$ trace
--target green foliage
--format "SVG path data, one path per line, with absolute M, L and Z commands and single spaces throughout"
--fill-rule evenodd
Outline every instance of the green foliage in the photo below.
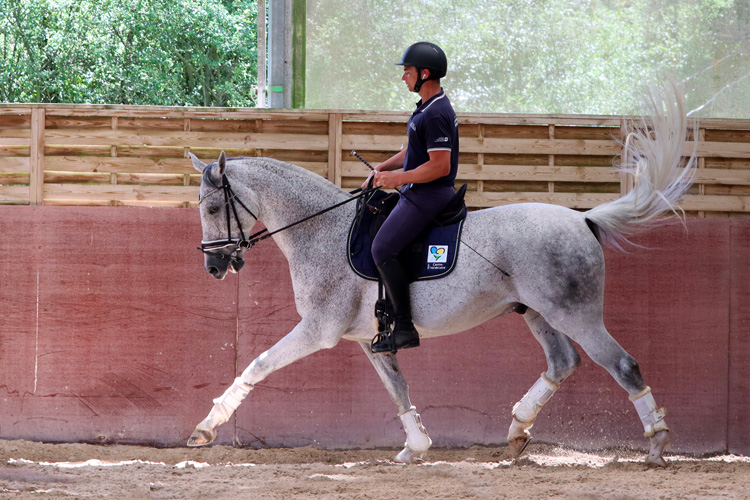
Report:
M 443 83 L 457 110 L 476 112 L 622 114 L 638 113 L 639 95 L 646 81 L 667 71 L 685 82 L 689 106 L 697 116 L 750 117 L 750 2 L 746 0 L 463 0 L 357 0 L 326 0 L 308 4 L 307 106 L 325 108 L 408 109 L 417 98 L 407 92 L 399 80 L 402 71 L 393 65 L 408 45 L 419 40 L 431 40 L 443 46 L 449 58 L 449 72 Z
M 254 0 L 0 0 L 0 96 L 0 102 L 48 102 L 212 106 L 254 106 L 256 95 L 256 27 L 257 5 Z

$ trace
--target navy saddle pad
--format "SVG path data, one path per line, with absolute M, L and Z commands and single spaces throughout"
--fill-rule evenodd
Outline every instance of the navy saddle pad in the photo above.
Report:
M 448 275 L 454 268 L 457 261 L 461 233 L 466 213 L 463 197 L 466 187 L 462 186 L 454 199 L 461 205 L 443 222 L 438 218 L 444 225 L 433 224 L 411 242 L 401 253 L 399 257 L 410 272 L 410 281 L 437 279 Z M 398 200 L 398 193 L 390 193 L 379 190 L 363 199 L 364 205 L 359 207 L 349 232 L 347 249 L 349 264 L 354 272 L 365 279 L 377 281 L 379 277 L 371 252 L 372 242 L 380 227 Z M 452 201 L 449 206 L 456 204 Z

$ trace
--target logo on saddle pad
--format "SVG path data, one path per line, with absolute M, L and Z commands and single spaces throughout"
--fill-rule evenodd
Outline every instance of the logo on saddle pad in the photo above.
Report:
M 449 251 L 449 245 L 429 245 L 427 256 L 427 269 L 431 270 L 440 269 L 445 269 L 448 261 Z

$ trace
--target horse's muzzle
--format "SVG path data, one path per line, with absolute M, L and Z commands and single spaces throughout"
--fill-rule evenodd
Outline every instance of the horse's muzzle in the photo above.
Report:
M 206 254 L 205 268 L 207 272 L 217 279 L 223 280 L 228 272 L 237 273 L 244 267 L 245 263 L 244 259 L 230 257 L 219 254 Z

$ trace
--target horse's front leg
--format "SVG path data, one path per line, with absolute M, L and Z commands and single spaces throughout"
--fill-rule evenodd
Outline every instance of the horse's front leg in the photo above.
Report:
M 188 446 L 194 447 L 208 445 L 216 439 L 216 428 L 229 420 L 229 419 L 256 384 L 272 373 L 300 359 L 321 349 L 334 347 L 340 338 L 341 334 L 332 334 L 333 328 L 320 325 L 316 321 L 303 319 L 293 330 L 273 346 L 256 358 L 221 396 L 213 401 L 214 405 L 207 417 L 198 424 L 187 442 Z
M 392 400 L 396 406 L 406 434 L 405 448 L 395 457 L 395 461 L 405 463 L 412 463 L 415 459 L 419 459 L 430 447 L 432 442 L 421 421 L 421 417 L 416 411 L 416 407 L 412 406 L 409 396 L 409 389 L 402 372 L 399 367 L 396 356 L 392 354 L 372 354 L 369 341 L 360 345 L 372 363 Z

